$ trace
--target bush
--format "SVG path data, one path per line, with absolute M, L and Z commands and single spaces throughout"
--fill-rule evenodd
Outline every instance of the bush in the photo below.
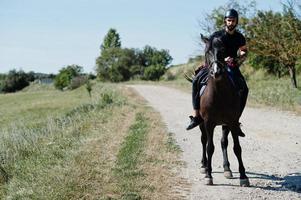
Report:
M 144 72 L 144 79 L 147 80 L 159 80 L 161 76 L 165 73 L 166 69 L 164 66 L 160 65 L 153 65 L 148 67 L 147 67 Z
M 69 88 L 70 89 L 72 90 L 77 88 L 85 84 L 87 81 L 88 80 L 86 76 L 79 76 L 72 78 Z
M 81 66 L 75 65 L 70 65 L 65 68 L 62 68 L 59 72 L 59 73 L 55 78 L 54 84 L 56 88 L 62 90 L 65 88 L 70 87 L 72 79 L 78 76 L 79 76 L 82 71 L 83 68 Z
M 166 71 L 166 73 L 164 75 L 164 80 L 169 81 L 177 79 L 176 78 L 176 76 L 170 71 Z
M 29 85 L 28 77 L 26 73 L 24 71 L 20 70 L 21 71 L 11 70 L 5 78 L 0 85 L 1 85 L 1 88 L 2 92 L 15 92 L 20 90 L 24 88 Z

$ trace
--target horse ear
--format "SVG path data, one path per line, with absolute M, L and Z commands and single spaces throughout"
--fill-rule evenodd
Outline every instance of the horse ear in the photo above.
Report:
M 206 44 L 209 42 L 209 39 L 202 34 L 200 34 L 201 36 L 202 41 Z

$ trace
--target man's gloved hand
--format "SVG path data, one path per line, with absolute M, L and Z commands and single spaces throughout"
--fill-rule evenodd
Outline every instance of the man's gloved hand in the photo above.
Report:
M 233 67 L 237 66 L 235 59 L 231 57 L 227 57 L 224 59 L 228 66 Z

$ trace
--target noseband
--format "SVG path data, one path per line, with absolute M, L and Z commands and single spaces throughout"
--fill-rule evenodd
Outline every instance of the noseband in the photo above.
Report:
M 212 61 L 209 65 L 210 73 L 211 76 L 215 78 L 216 77 L 216 73 L 221 74 L 225 72 L 226 72 L 226 67 L 224 63 L 218 60 L 216 60 Z M 217 66 L 217 68 L 214 68 L 213 65 L 216 64 L 215 66 Z M 219 67 L 219 65 L 223 66 L 224 67 Z

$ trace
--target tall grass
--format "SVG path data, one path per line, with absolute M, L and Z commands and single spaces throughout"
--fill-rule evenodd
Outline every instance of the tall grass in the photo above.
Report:
M 17 102 L 21 102 L 19 97 L 29 98 L 23 105 L 19 103 L 12 109 L 18 111 L 18 106 L 25 109 L 27 113 L 16 116 L 12 115 L 1 128 L 0 143 L 0 156 L 1 160 L 0 177 L 0 199 L 134 199 L 178 199 L 177 194 L 173 194 L 171 188 L 175 185 L 182 187 L 183 181 L 177 180 L 176 171 L 178 154 L 170 147 L 175 146 L 160 121 L 160 117 L 145 106 L 142 99 L 121 85 L 114 85 L 98 83 L 93 86 L 93 94 L 91 99 L 83 87 L 71 92 L 62 93 L 55 90 L 44 91 L 37 89 L 1 97 L 3 102 L 10 100 Z M 26 109 L 40 102 L 40 107 L 49 101 L 49 96 L 53 97 L 54 106 L 59 111 L 49 111 L 41 112 L 39 116 L 24 117 L 35 111 Z M 6 110 L 0 106 L 0 110 Z M 31 93 L 32 97 L 27 93 Z
M 19 199 L 29 198 L 30 199 L 39 199 L 44 196 L 52 200 L 51 196 L 60 199 L 55 194 L 60 195 L 59 188 L 48 188 L 47 185 L 53 187 L 55 182 L 60 180 L 61 175 L 50 177 L 47 171 L 54 167 L 61 168 L 70 157 L 69 152 L 77 146 L 81 144 L 82 139 L 89 135 L 86 131 L 91 119 L 91 114 L 99 112 L 112 106 L 119 106 L 125 104 L 125 98 L 117 98 L 116 94 L 110 91 L 103 90 L 99 99 L 95 99 L 94 102 L 82 104 L 78 100 L 78 106 L 66 112 L 60 118 L 45 114 L 44 120 L 34 126 L 30 120 L 22 123 L 16 122 L 11 122 L 9 127 L 2 128 L 0 139 L 0 150 L 1 166 L 3 170 L 2 175 L 4 181 L 7 181 L 7 184 L 2 186 L 0 192 L 1 196 L 6 196 L 6 198 Z M 45 175 L 49 180 L 41 179 Z M 51 193 L 47 194 L 48 189 Z
M 250 90 L 249 99 L 252 104 L 258 104 L 271 106 L 287 110 L 293 110 L 298 111 L 301 106 L 301 102 L 300 100 L 301 96 L 301 92 L 300 88 L 298 89 L 292 87 L 291 82 L 289 77 L 278 78 L 267 74 L 264 71 L 260 70 L 248 76 L 248 80 L 247 80 Z M 298 77 L 299 85 L 301 82 L 301 77 Z

